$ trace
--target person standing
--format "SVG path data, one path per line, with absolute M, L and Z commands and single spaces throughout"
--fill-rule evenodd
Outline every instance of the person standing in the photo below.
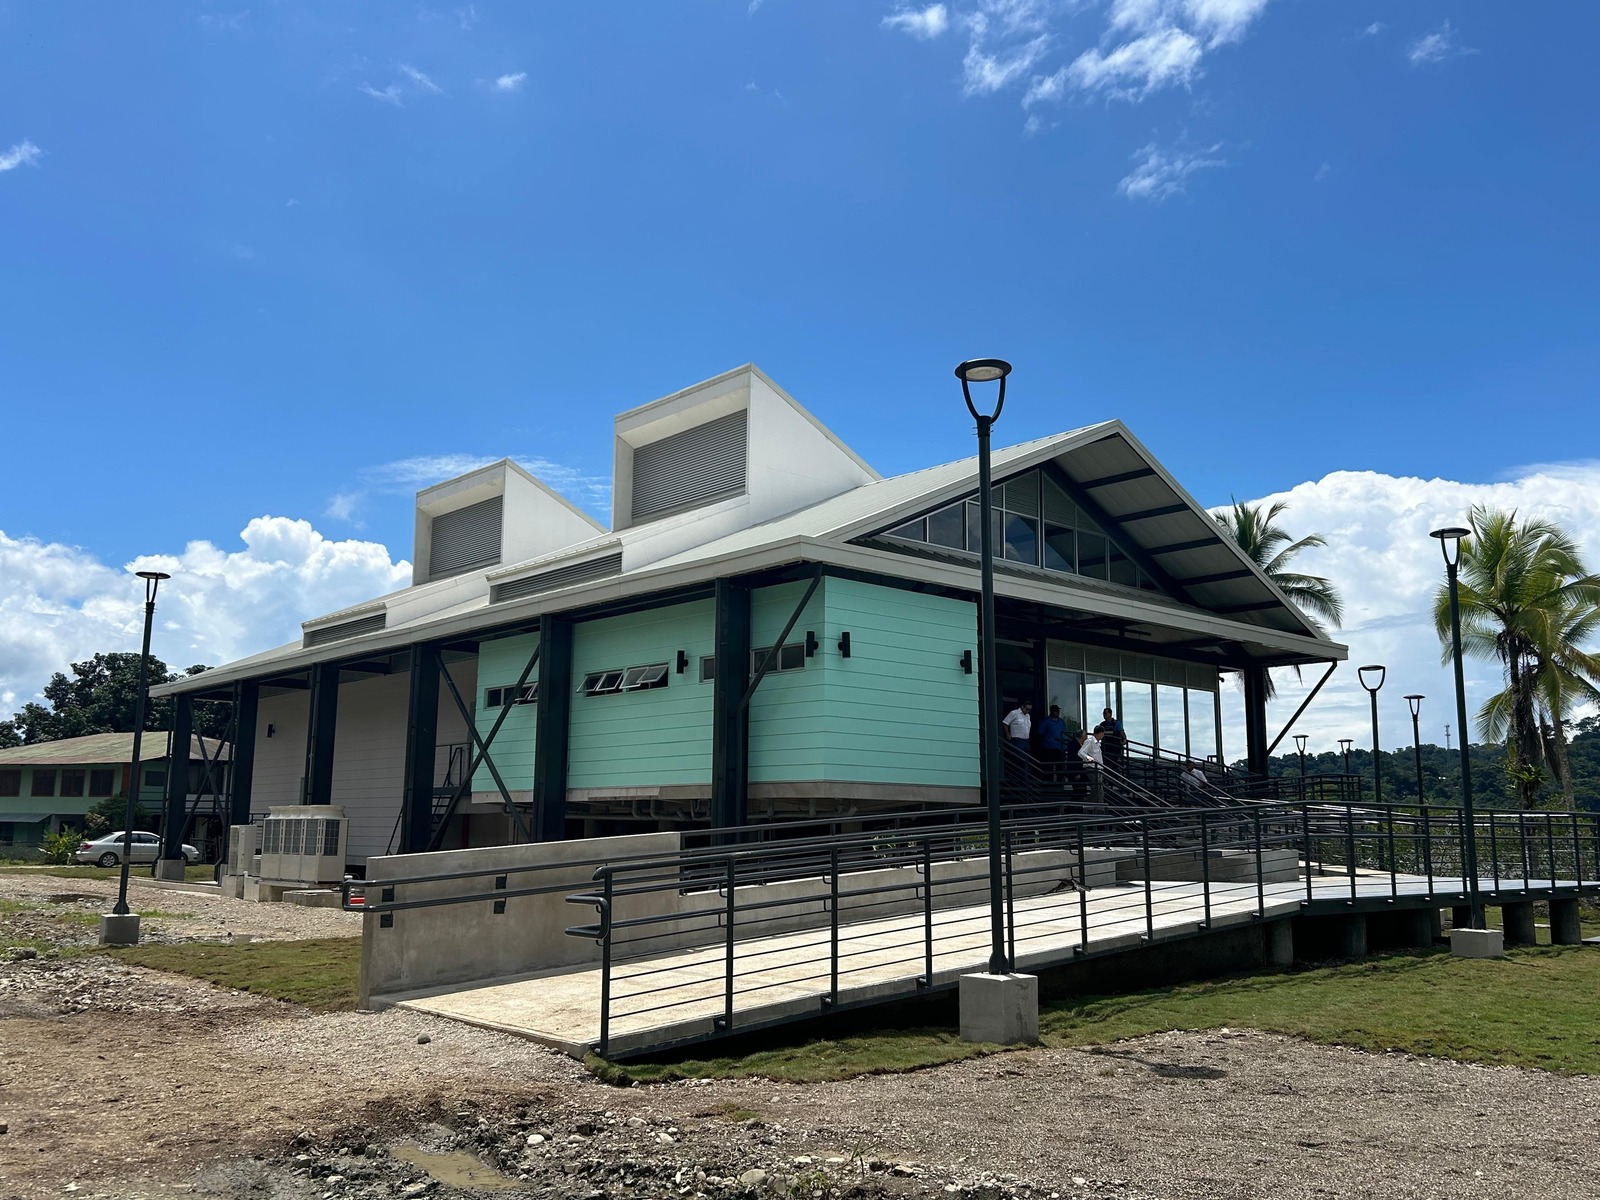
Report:
M 1031 716 L 1031 702 L 1025 700 L 1004 717 L 1002 723 L 1005 733 L 1015 748 L 1026 753 L 1030 751 L 1033 720 Z
M 1060 714 L 1059 705 L 1050 705 L 1047 716 L 1038 722 L 1039 758 L 1048 765 L 1052 782 L 1060 783 L 1062 766 L 1065 760 L 1066 725 Z
M 1093 729 L 1102 741 L 1101 751 L 1105 761 L 1115 765 L 1120 763 L 1126 753 L 1126 738 L 1122 724 L 1114 715 L 1113 710 L 1108 707 L 1103 710 L 1103 720 Z
M 1085 732 L 1082 742 L 1078 750 L 1078 757 L 1086 768 L 1101 769 L 1105 765 L 1099 729 Z

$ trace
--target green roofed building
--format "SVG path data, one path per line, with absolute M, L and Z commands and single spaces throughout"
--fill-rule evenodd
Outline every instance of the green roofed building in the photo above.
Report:
M 232 701 L 236 720 L 230 805 L 238 823 L 279 803 L 339 804 L 350 819 L 350 859 L 436 848 L 973 804 L 979 799 L 977 463 L 972 457 L 885 479 L 758 370 L 748 365 L 615 418 L 613 512 L 607 529 L 508 460 L 418 493 L 412 586 L 305 622 L 297 642 L 153 689 L 174 697 L 180 737 L 194 699 Z M 1020 699 L 1059 704 L 1071 723 L 1095 724 L 1103 707 L 1117 709 L 1131 743 L 1170 757 L 1220 757 L 1219 674 L 1243 675 L 1249 759 L 1263 770 L 1268 748 L 1263 687 L 1267 667 L 1340 661 L 1347 653 L 1302 615 L 1120 422 L 1113 420 L 995 451 L 999 701 L 990 721 Z
M 126 797 L 132 785 L 133 733 L 99 733 L 0 750 L 0 855 L 26 855 L 37 849 L 44 835 L 66 829 L 82 830 L 88 811 L 111 797 Z M 199 822 L 212 815 L 214 804 L 209 798 L 223 791 L 228 747 L 213 739 L 192 736 L 188 768 L 180 777 L 187 821 L 200 808 Z M 142 740 L 138 803 L 149 818 L 145 827 L 157 829 L 169 789 L 168 734 L 148 731 Z M 215 831 L 200 829 L 201 839 Z M 192 825 L 187 834 L 192 838 L 197 831 Z

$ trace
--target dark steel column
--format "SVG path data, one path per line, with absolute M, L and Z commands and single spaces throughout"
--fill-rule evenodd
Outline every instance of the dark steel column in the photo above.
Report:
M 302 800 L 304 804 L 326 805 L 331 803 L 340 670 L 336 664 L 316 664 L 311 668 L 307 730 L 307 747 Z
M 573 698 L 573 624 L 568 620 L 546 616 L 540 622 L 539 691 L 536 712 L 536 741 L 534 771 L 535 836 L 538 841 L 559 841 L 565 838 L 570 715 Z
M 716 673 L 714 683 L 713 716 L 711 824 L 714 828 L 740 826 L 746 822 L 748 791 L 748 708 L 742 703 L 749 680 L 751 621 L 751 595 L 748 586 L 729 580 L 717 580 L 715 595 L 715 651 Z
M 402 807 L 400 843 L 400 854 L 417 853 L 428 847 L 432 834 L 440 681 L 440 650 L 435 644 L 422 643 L 411 646 L 409 678 L 404 781 L 401 801 Z
M 229 824 L 249 824 L 253 781 L 253 763 L 259 714 L 259 683 L 247 680 L 235 684 L 233 691 L 234 721 L 234 738 L 228 770 L 230 782 Z
M 1269 767 L 1269 740 L 1267 731 L 1266 695 L 1267 669 L 1258 665 L 1243 668 L 1242 675 L 1244 688 L 1245 726 L 1247 749 L 1247 764 L 1251 773 L 1263 777 L 1267 775 Z
M 174 713 L 170 756 L 167 767 L 165 817 L 163 821 L 160 857 L 164 860 L 182 859 L 182 845 L 188 813 L 187 807 L 193 719 L 193 697 L 188 694 L 180 694 L 174 698 Z

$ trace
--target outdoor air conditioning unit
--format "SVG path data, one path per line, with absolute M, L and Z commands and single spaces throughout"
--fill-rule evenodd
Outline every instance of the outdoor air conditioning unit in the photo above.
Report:
M 344 877 L 348 822 L 340 807 L 322 805 L 272 807 L 262 825 L 259 876 L 264 882 L 303 885 L 339 883 Z
M 229 826 L 226 860 L 223 875 L 238 876 L 256 873 L 256 864 L 258 828 L 253 824 Z

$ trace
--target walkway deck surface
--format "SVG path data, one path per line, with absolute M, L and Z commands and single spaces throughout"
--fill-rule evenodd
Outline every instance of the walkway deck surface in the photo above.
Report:
M 1206 932 L 1204 889 L 1200 883 L 1153 883 L 1148 917 L 1143 882 L 1090 889 L 1083 904 L 1076 892 L 1064 891 L 1015 902 L 1016 969 L 1027 971 L 1060 965 L 1081 955 L 1132 949 L 1156 941 L 1180 939 Z M 614 1056 L 708 1036 L 725 1013 L 726 945 L 719 944 L 630 959 L 620 947 L 613 968 L 608 1053 Z M 590 966 L 380 998 L 380 1002 L 517 1034 L 578 1054 L 600 1043 L 601 970 Z M 765 937 L 742 936 L 735 944 L 732 1030 L 819 1014 L 831 992 L 831 931 L 825 927 Z M 926 967 L 924 914 L 919 912 L 840 925 L 839 1006 L 914 995 Z M 1334 911 L 1354 898 L 1363 909 L 1391 901 L 1410 907 L 1461 904 L 1460 881 L 1401 876 L 1394 881 L 1386 874 L 1345 875 L 1314 876 L 1309 895 L 1313 911 Z M 986 969 L 990 946 L 989 909 L 986 903 L 934 912 L 933 987 L 950 986 L 963 975 Z M 1303 880 L 1266 884 L 1260 896 L 1255 883 L 1211 884 L 1211 931 L 1307 912 L 1308 888 Z M 1487 902 L 1511 902 L 1555 887 L 1576 892 L 1579 885 L 1572 880 L 1503 880 L 1501 892 L 1486 878 L 1480 888 Z

